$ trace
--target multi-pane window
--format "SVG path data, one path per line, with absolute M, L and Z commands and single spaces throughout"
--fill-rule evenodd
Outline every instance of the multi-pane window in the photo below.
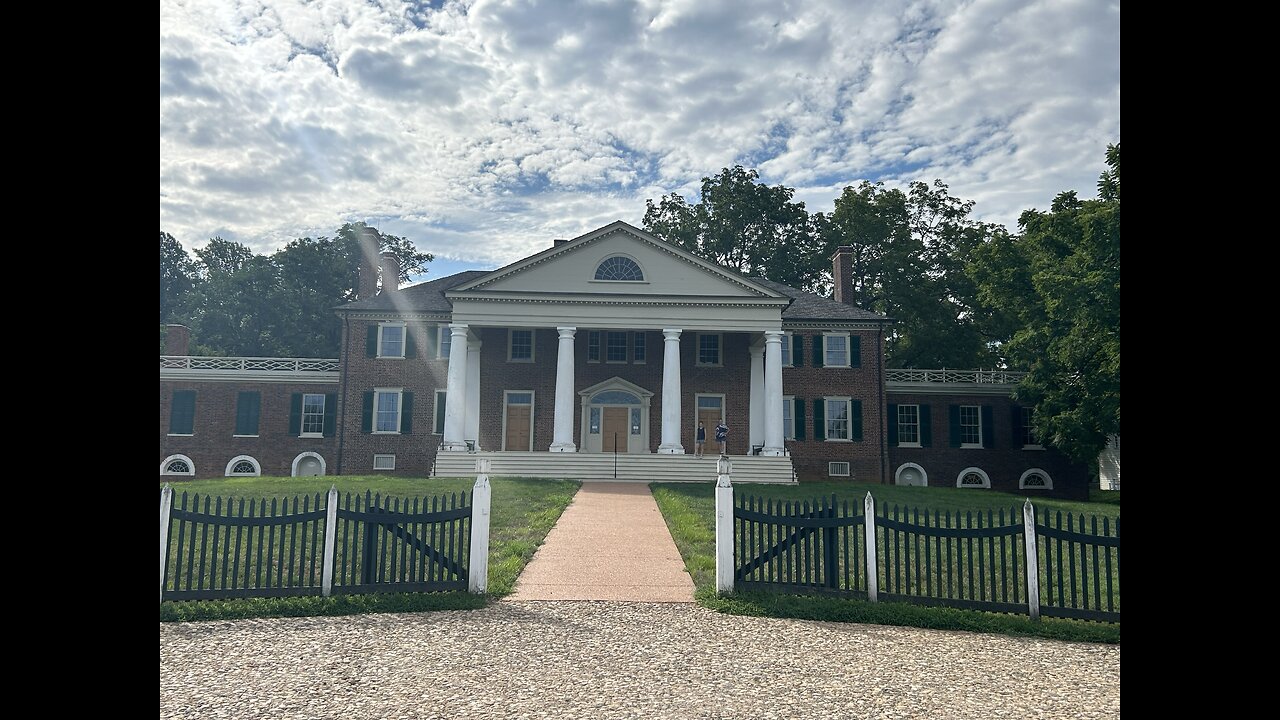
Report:
M 784 440 L 795 440 L 794 409 L 794 398 L 784 395 L 782 404 L 783 412 L 783 426 Z
M 792 356 L 792 335 L 789 333 L 784 333 L 781 345 L 781 365 L 784 367 L 789 367 L 793 365 Z
M 897 405 L 897 421 L 898 441 L 899 445 L 919 446 L 920 442 L 919 405 Z
M 601 359 L 601 331 L 588 331 L 587 354 L 587 358 L 588 362 L 599 362 Z
M 640 408 L 632 408 L 630 412 L 630 434 L 638 437 L 641 433 L 641 417 L 642 413 Z
M 439 357 L 446 359 L 450 356 L 452 341 L 452 330 L 447 324 L 443 324 L 438 327 L 439 339 L 438 348 L 439 346 Z
M 721 365 L 721 336 L 718 334 L 698 334 L 697 338 L 698 344 L 697 365 Z
M 825 405 L 826 439 L 831 440 L 846 440 L 851 439 L 850 430 L 850 406 L 851 402 L 849 398 L 826 398 Z
M 824 364 L 828 367 L 850 367 L 849 348 L 849 334 L 840 334 L 826 334 L 824 338 Z
M 375 402 L 374 432 L 383 433 L 398 433 L 400 429 L 400 408 L 401 392 L 397 390 L 376 390 L 374 398 Z
M 396 323 L 384 323 L 379 325 L 378 346 L 378 356 L 385 358 L 397 358 L 405 356 L 405 335 L 406 329 L 405 325 Z
M 1041 444 L 1035 432 L 1034 425 L 1034 418 L 1035 408 L 1021 408 L 1022 442 L 1023 447 L 1028 447 L 1039 448 Z
M 394 470 L 396 466 L 396 456 L 393 454 L 375 454 L 373 457 L 373 470 Z
M 513 330 L 510 331 L 510 349 L 509 360 L 529 362 L 533 360 L 533 330 Z
M 642 331 L 636 331 L 633 337 L 633 358 L 635 363 L 644 363 L 646 360 L 646 334 Z
M 301 435 L 305 437 L 319 437 L 323 436 L 324 423 L 325 395 L 321 394 L 304 394 L 302 410 Z
M 980 407 L 967 405 L 959 407 L 960 415 L 960 434 L 962 447 L 982 447 L 982 435 Z
M 598 407 L 591 407 L 589 411 L 589 434 L 600 434 L 601 416 L 601 409 Z
M 611 331 L 606 333 L 606 361 L 610 363 L 625 363 L 627 359 L 627 353 L 626 332 L 615 332 Z
M 630 281 L 644 281 L 642 270 L 636 262 L 630 258 L 623 256 L 615 256 L 605 259 L 598 266 L 593 279 L 597 280 Z

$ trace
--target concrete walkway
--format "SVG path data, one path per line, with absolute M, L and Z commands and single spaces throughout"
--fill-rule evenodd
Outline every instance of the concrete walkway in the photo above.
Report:
M 571 505 L 564 512 L 518 580 L 511 600 L 581 600 L 659 602 L 693 602 L 694 586 L 647 484 L 584 482 Z

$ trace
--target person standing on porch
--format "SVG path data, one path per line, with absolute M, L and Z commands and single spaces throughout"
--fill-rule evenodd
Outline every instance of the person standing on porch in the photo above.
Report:
M 699 422 L 696 432 L 695 441 L 695 458 L 702 458 L 704 455 L 704 447 L 706 439 L 706 430 L 703 422 Z
M 726 455 L 727 437 L 729 429 L 722 419 L 715 428 L 715 440 L 719 443 L 721 456 Z

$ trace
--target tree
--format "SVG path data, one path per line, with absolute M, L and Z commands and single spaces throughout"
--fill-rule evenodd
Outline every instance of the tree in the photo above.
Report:
M 195 264 L 180 243 L 172 235 L 160 230 L 160 323 L 166 323 L 174 320 L 178 309 L 192 289 L 196 280 L 196 269 Z
M 735 166 L 723 169 L 719 175 L 702 178 L 701 199 L 697 205 L 691 205 L 679 194 L 665 195 L 656 206 L 651 199 L 646 201 L 645 229 L 652 234 L 729 269 L 806 289 L 815 287 L 819 279 L 814 263 L 817 240 L 815 230 L 803 202 L 792 202 L 795 190 L 781 185 L 772 187 L 759 183 L 757 171 Z
M 1072 190 L 1058 194 L 1047 212 L 1028 210 L 1019 217 L 1020 234 L 999 236 L 975 249 L 968 269 L 982 302 L 1010 318 L 1018 325 L 1004 349 L 1012 366 L 1029 372 L 1016 391 L 1017 400 L 1035 408 L 1034 427 L 1042 439 L 1082 462 L 1094 462 L 1110 434 L 1120 434 L 1120 194 L 1119 143 L 1108 147 L 1106 158 L 1108 168 L 1098 180 L 1099 199 L 1081 201 Z

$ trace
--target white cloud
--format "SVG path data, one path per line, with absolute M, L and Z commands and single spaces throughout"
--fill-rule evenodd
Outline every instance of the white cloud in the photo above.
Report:
M 161 226 L 192 247 L 217 234 L 267 250 L 300 235 L 330 233 L 344 221 L 367 219 L 439 255 L 495 265 L 618 218 L 639 223 L 646 200 L 671 191 L 693 196 L 701 178 L 735 162 L 757 167 L 766 182 L 788 184 L 814 209 L 828 209 L 842 186 L 870 178 L 893 185 L 941 177 L 985 219 L 1011 224 L 1028 207 L 1044 207 L 1062 189 L 1091 194 L 1107 143 L 1119 140 L 1119 4 L 1103 0 L 1018 0 L 924 1 L 907 4 L 746 0 L 523 2 L 490 0 L 424 5 L 349 0 L 233 2 L 162 0 L 160 26 Z

